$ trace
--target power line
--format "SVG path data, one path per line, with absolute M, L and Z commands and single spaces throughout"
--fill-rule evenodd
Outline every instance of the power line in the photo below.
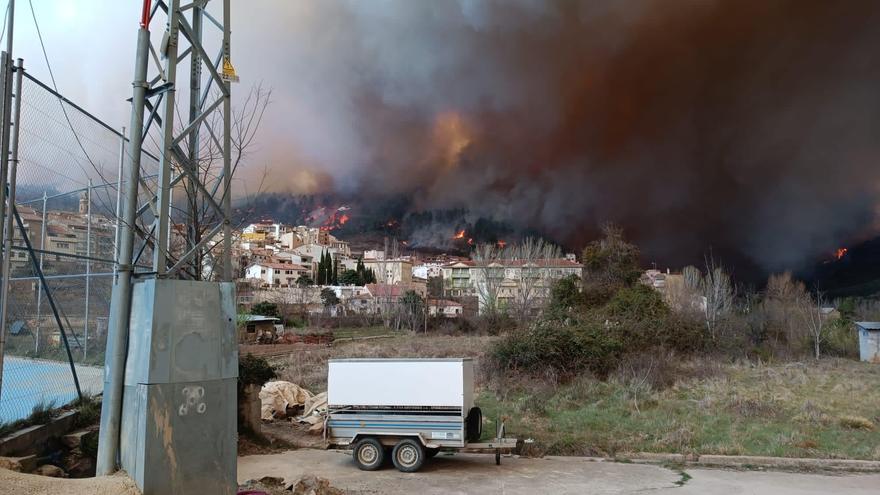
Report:
M 66 121 L 79 147 L 82 151 L 90 165 L 105 183 L 109 182 L 92 160 L 81 140 L 72 123 L 62 100 L 59 97 L 58 101 Z M 57 85 L 53 70 L 47 52 L 33 5 L 32 0 L 28 0 L 30 9 L 37 33 L 40 45 L 53 87 L 56 93 L 60 94 Z M 104 201 L 99 198 L 98 201 L 108 214 L 113 215 L 110 208 Z
M 0 30 L 0 42 L 2 42 L 6 35 L 8 17 L 10 8 L 11 0 L 8 0 L 7 3 L 7 7 L 6 7 L 2 26 L 2 30 Z

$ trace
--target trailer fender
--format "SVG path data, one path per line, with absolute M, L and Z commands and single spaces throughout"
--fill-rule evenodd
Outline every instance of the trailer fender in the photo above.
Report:
M 396 434 L 392 435 L 380 433 L 362 432 L 353 437 L 345 444 L 339 444 L 342 445 L 346 445 L 351 446 L 355 444 L 363 438 L 369 437 L 376 438 L 382 441 L 382 439 L 396 439 L 392 444 L 396 444 L 399 439 L 408 438 L 416 439 L 424 448 L 440 448 L 439 444 L 426 441 L 421 434 L 410 435 L 406 434 Z

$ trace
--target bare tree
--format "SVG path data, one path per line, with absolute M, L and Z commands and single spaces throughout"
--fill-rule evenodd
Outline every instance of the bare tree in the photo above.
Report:
M 710 337 L 715 340 L 719 331 L 719 327 L 730 311 L 733 305 L 734 291 L 729 276 L 724 271 L 722 266 L 716 263 L 713 257 L 709 256 L 706 260 L 706 273 L 702 279 L 701 285 L 704 309 L 705 323 Z
M 223 204 L 224 197 L 233 193 L 223 189 L 223 147 L 218 138 L 222 133 L 223 120 L 220 112 L 213 112 L 181 142 L 181 148 L 188 151 L 188 157 L 173 157 L 174 166 L 179 173 L 185 173 L 186 177 L 175 190 L 183 193 L 183 199 L 172 204 L 172 218 L 185 219 L 186 231 L 179 231 L 172 226 L 170 236 L 169 261 L 173 262 L 184 253 L 196 247 L 222 219 L 212 204 Z M 231 119 L 231 171 L 233 178 L 256 144 L 256 136 L 271 98 L 271 91 L 258 84 L 252 87 L 243 101 L 233 109 Z M 222 242 L 215 242 L 197 250 L 190 261 L 182 270 L 189 277 L 196 280 L 213 279 L 221 270 L 222 257 L 218 253 L 222 248 Z M 138 227 L 144 236 L 149 237 L 151 231 L 148 225 L 142 223 Z M 194 177 L 207 189 L 201 191 Z M 154 144 L 159 147 L 155 136 L 149 135 Z M 262 182 L 256 186 L 258 191 L 262 189 Z M 155 237 L 147 242 L 152 247 Z M 186 122 L 178 117 L 177 122 Z
M 501 256 L 503 262 L 510 267 L 510 277 L 515 286 L 510 306 L 514 315 L 518 320 L 523 321 L 533 315 L 535 311 L 548 301 L 550 288 L 554 279 L 551 267 L 547 266 L 548 262 L 561 258 L 561 251 L 559 247 L 540 238 L 534 238 L 530 237 L 515 245 L 508 247 L 502 251 Z
M 799 312 L 804 324 L 810 335 L 814 348 L 814 356 L 817 361 L 820 357 L 821 344 L 827 339 L 827 331 L 826 318 L 823 313 L 823 309 L 825 302 L 823 294 L 817 290 L 815 301 L 807 294 L 797 300 Z
M 499 292 L 504 280 L 504 251 L 493 244 L 480 244 L 474 250 L 472 257 L 476 265 L 473 272 L 476 276 L 473 282 L 479 301 L 481 311 L 492 316 L 504 309 L 499 303 Z

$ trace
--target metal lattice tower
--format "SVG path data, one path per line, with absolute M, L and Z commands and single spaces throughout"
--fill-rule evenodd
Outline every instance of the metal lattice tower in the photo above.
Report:
M 231 280 L 230 250 L 230 217 L 231 153 L 230 128 L 231 123 L 230 80 L 235 77 L 230 64 L 229 0 L 217 0 L 213 4 L 222 4 L 222 15 L 219 19 L 208 10 L 210 0 L 195 1 L 182 5 L 179 0 L 160 0 L 150 9 L 147 27 L 161 25 L 159 17 L 165 17 L 165 29 L 158 47 L 150 39 L 149 50 L 153 76 L 147 78 L 144 107 L 150 114 L 142 121 L 144 138 L 155 132 L 161 147 L 158 190 L 152 200 L 140 205 L 137 212 L 139 218 L 149 214 L 154 217 L 149 232 L 140 232 L 153 251 L 153 267 L 157 277 L 206 278 L 204 257 L 219 250 L 218 265 L 222 266 L 222 274 L 210 274 L 216 279 Z M 172 198 L 174 189 L 185 191 L 184 217 L 176 216 L 187 230 L 178 234 L 172 213 Z M 179 76 L 181 66 L 188 66 L 188 92 Z M 185 238 L 185 249 L 172 249 L 176 236 Z M 212 41 L 218 52 L 212 57 L 209 51 Z M 222 245 L 216 243 L 222 234 Z M 137 150 L 132 149 L 132 156 L 137 156 Z
M 126 361 L 133 359 L 129 345 L 129 330 L 134 280 L 155 279 L 157 288 L 161 280 L 172 279 L 232 281 L 231 252 L 231 121 L 230 82 L 237 80 L 230 61 L 230 0 L 199 0 L 183 3 L 178 0 L 144 0 L 137 45 L 127 170 L 117 256 L 118 268 L 111 303 L 105 384 L 98 458 L 98 473 L 105 474 L 115 471 L 119 455 L 124 393 L 126 407 L 130 405 L 129 384 L 130 376 L 126 376 Z M 159 155 L 158 185 L 152 190 L 144 179 L 140 156 L 152 143 Z M 152 252 L 152 272 L 135 274 L 134 267 L 145 252 Z M 236 361 L 238 349 L 222 351 L 227 358 Z M 149 306 L 149 311 L 160 313 L 164 308 Z M 209 390 L 206 382 L 194 388 Z

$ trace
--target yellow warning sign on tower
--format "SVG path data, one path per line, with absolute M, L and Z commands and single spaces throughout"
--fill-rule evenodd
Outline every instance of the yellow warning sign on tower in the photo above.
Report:
M 221 76 L 224 81 L 231 82 L 239 82 L 239 78 L 236 73 L 235 69 L 228 57 L 224 57 L 222 71 Z

